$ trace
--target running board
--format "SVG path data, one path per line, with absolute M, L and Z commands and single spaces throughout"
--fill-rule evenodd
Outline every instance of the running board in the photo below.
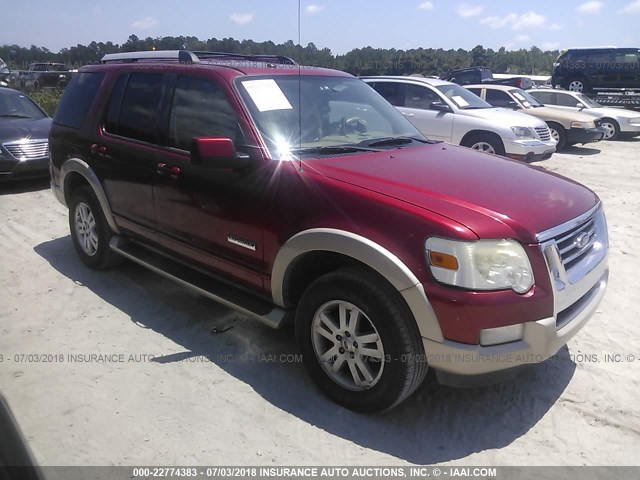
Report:
M 111 239 L 110 244 L 111 249 L 122 256 L 217 302 L 261 322 L 274 329 L 284 327 L 287 311 L 275 306 L 269 302 L 214 278 L 166 256 L 115 234 Z

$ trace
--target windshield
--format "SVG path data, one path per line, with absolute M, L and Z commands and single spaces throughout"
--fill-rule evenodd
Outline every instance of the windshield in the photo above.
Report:
M 513 89 L 509 91 L 525 108 L 533 108 L 545 106 L 541 103 L 528 93 L 520 89 Z
M 274 159 L 290 159 L 315 149 L 314 153 L 337 154 L 348 147 L 353 151 L 367 151 L 371 144 L 381 145 L 380 141 L 385 140 L 384 146 L 393 147 L 426 140 L 421 133 L 392 106 L 370 87 L 359 79 L 348 77 L 278 75 L 271 77 L 246 77 L 239 79 L 237 89 L 244 100 L 255 123 Z M 399 142 L 387 143 L 388 139 L 403 139 Z
M 480 97 L 468 90 L 456 84 L 447 84 L 435 87 L 454 103 L 459 109 L 476 109 L 493 108 L 490 104 L 481 99 Z
M 585 95 L 580 93 L 581 94 L 576 94 L 576 96 L 580 102 L 584 104 L 586 106 L 592 108 L 597 108 L 602 107 L 602 105 Z
M 32 118 L 36 119 L 46 117 L 43 113 L 34 103 L 34 102 L 25 95 L 12 91 L 12 92 L 0 94 L 0 118 Z
M 48 69 L 50 71 L 64 72 L 68 71 L 68 68 L 63 64 L 51 64 Z

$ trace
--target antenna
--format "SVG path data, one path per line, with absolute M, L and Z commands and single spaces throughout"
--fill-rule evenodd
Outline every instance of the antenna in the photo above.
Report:
M 301 69 L 299 61 L 298 64 L 298 94 L 299 98 L 298 102 L 299 118 L 299 148 L 302 149 L 302 106 L 301 83 Z M 298 0 L 298 45 L 300 49 L 302 49 L 301 38 L 301 0 Z

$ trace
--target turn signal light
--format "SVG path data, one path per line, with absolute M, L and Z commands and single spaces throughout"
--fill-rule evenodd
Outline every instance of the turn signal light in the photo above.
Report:
M 433 251 L 429 251 L 429 255 L 430 265 L 451 270 L 458 270 L 458 262 L 456 257 L 452 255 L 444 253 Z

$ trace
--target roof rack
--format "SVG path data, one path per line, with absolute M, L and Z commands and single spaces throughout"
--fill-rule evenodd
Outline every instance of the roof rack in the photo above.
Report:
M 208 51 L 193 51 L 192 53 L 201 59 L 211 59 L 213 58 L 218 59 L 239 60 L 255 62 L 260 62 L 281 64 L 297 66 L 297 62 L 288 56 L 264 54 L 257 55 L 249 54 L 242 54 L 222 52 Z
M 253 62 L 263 62 L 273 64 L 298 65 L 294 60 L 289 57 L 278 55 L 249 55 L 221 52 L 196 51 L 178 50 L 160 50 L 158 51 L 142 51 L 106 54 L 101 58 L 101 63 L 116 62 L 126 63 L 129 62 L 163 60 L 170 60 L 177 61 L 181 63 L 198 63 L 203 59 L 230 60 L 237 60 Z

